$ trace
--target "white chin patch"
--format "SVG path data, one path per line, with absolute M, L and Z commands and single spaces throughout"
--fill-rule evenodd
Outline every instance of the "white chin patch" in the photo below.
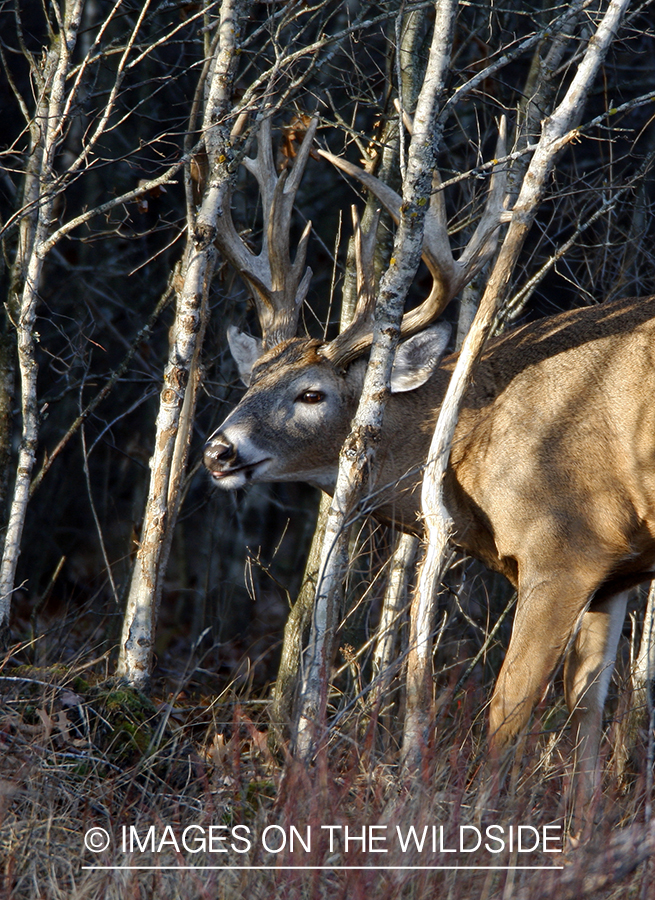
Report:
M 238 471 L 232 474 L 221 475 L 215 473 L 211 473 L 213 483 L 222 489 L 227 490 L 235 490 L 244 487 L 248 481 L 245 471 Z
M 270 459 L 266 458 L 256 463 L 243 466 L 232 471 L 228 471 L 224 473 L 218 472 L 211 472 L 213 482 L 221 488 L 227 490 L 235 490 L 244 487 L 246 484 L 266 480 L 265 475 L 270 465 Z

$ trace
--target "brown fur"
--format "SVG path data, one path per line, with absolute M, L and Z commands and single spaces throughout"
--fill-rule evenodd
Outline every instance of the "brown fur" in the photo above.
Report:
M 627 587 L 652 577 L 655 557 L 655 297 L 621 301 L 568 312 L 513 331 L 489 343 L 465 397 L 454 439 L 446 483 L 447 506 L 454 524 L 454 542 L 511 580 L 519 594 L 512 637 L 491 703 L 490 724 L 493 751 L 498 754 L 524 726 L 565 651 L 570 647 L 565 674 L 566 694 L 576 727 L 582 799 L 588 800 L 596 782 L 596 763 L 608 669 L 613 661 Z M 357 361 L 346 374 L 338 371 L 321 355 L 319 342 L 295 339 L 269 351 L 257 363 L 251 389 L 225 424 L 237 434 L 250 433 L 262 456 L 275 457 L 262 477 L 266 480 L 308 480 L 329 489 L 336 476 L 339 450 L 348 433 L 361 389 L 364 365 Z M 438 412 L 456 358 L 446 358 L 422 388 L 389 396 L 369 504 L 379 518 L 420 534 L 420 481 Z M 294 393 L 324 384 L 326 396 L 323 412 L 299 404 Z M 207 467 L 224 465 L 208 452 Z

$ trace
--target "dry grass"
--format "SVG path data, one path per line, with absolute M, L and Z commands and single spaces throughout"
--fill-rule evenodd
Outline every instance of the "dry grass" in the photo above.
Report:
M 486 778 L 479 712 L 484 704 L 484 689 L 471 681 L 463 693 L 440 704 L 435 742 L 425 749 L 421 773 L 403 783 L 377 727 L 361 711 L 342 718 L 312 769 L 289 760 L 284 745 L 270 751 L 264 702 L 226 694 L 214 703 L 178 697 L 171 705 L 155 698 L 151 703 L 108 688 L 79 665 L 76 669 L 5 669 L 0 714 L 0 848 L 2 896 L 17 898 L 159 898 L 347 898 L 351 900 L 439 897 L 462 898 L 655 897 L 648 859 L 655 848 L 655 831 L 645 825 L 646 753 L 633 752 L 631 767 L 619 774 L 610 759 L 589 842 L 575 849 L 558 840 L 565 823 L 569 752 L 559 731 L 538 720 L 527 740 L 523 764 L 515 767 L 502 791 L 493 793 Z M 541 834 L 538 850 L 491 853 L 484 844 L 499 849 L 484 829 L 530 826 Z M 84 838 L 91 828 L 103 828 L 109 836 L 109 848 L 97 854 L 85 849 Z M 482 846 L 475 852 L 452 852 L 461 834 L 469 847 L 478 828 L 484 833 Z M 217 840 L 212 853 L 197 842 L 212 825 Z M 550 826 L 551 850 L 564 846 L 565 853 L 543 852 L 543 826 Z M 413 839 L 402 849 L 411 825 L 425 842 L 420 853 Z M 90 865 L 159 867 L 155 869 L 88 869 Z M 549 868 L 467 868 L 461 866 L 544 866 Z M 128 845 L 132 826 L 144 849 Z M 181 866 L 223 866 L 260 868 L 185 869 Z M 278 853 L 265 851 L 279 846 L 284 834 L 288 846 Z M 456 865 L 459 869 L 411 868 Z M 524 828 L 524 842 L 536 833 Z

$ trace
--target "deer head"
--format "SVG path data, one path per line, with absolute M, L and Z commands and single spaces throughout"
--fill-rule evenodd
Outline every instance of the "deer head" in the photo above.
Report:
M 318 124 L 315 118 L 309 126 L 289 174 L 274 172 L 269 119 L 263 121 L 259 135 L 257 157 L 244 163 L 258 181 L 267 226 L 260 254 L 256 256 L 242 243 L 229 214 L 229 196 L 226 201 L 218 246 L 247 283 L 258 311 L 262 332 L 262 340 L 241 333 L 235 328 L 228 329 L 229 346 L 248 391 L 238 406 L 207 442 L 203 459 L 216 484 L 231 490 L 252 481 L 305 480 L 330 492 L 336 478 L 339 450 L 348 433 L 362 387 L 366 356 L 372 342 L 375 294 L 372 273 L 372 258 L 375 227 L 365 237 L 355 221 L 358 300 L 353 321 L 333 341 L 325 342 L 295 337 L 300 307 L 306 295 L 311 271 L 303 272 L 309 226 L 305 228 L 293 264 L 289 259 L 289 233 L 291 208 Z M 423 257 L 433 278 L 432 290 L 421 305 L 404 316 L 390 386 L 391 395 L 415 391 L 432 376 L 446 348 L 450 326 L 433 324 L 450 300 L 480 271 L 494 249 L 499 225 L 504 218 L 505 178 L 501 167 L 492 176 L 486 208 L 467 247 L 456 261 L 449 244 L 443 198 L 437 172 L 424 232 Z M 371 175 L 322 150 L 320 155 L 361 180 L 378 198 L 397 222 L 402 201 L 399 195 Z M 504 124 L 495 155 L 504 155 Z

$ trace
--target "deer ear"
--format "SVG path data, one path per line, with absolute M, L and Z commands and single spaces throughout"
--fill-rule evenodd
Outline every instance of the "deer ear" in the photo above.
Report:
M 227 328 L 227 335 L 229 347 L 234 360 L 238 368 L 240 378 L 247 387 L 250 383 L 251 371 L 253 366 L 262 353 L 262 346 L 261 341 L 245 333 L 241 332 L 234 325 Z
M 447 323 L 441 323 L 416 334 L 398 346 L 393 365 L 390 382 L 391 393 L 401 393 L 416 389 L 425 383 L 433 373 L 440 361 L 445 351 L 450 336 L 451 328 Z

